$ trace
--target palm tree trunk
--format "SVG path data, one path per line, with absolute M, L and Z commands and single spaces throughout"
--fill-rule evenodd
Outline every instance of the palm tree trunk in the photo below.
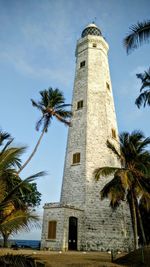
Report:
M 36 152 L 39 145 L 45 132 L 46 128 L 44 128 L 41 134 L 35 147 L 33 151 L 26 161 L 25 162 L 21 167 L 17 173 L 18 174 L 23 170 L 30 161 Z
M 3 246 L 4 248 L 8 248 L 8 240 L 9 234 L 3 233 L 2 232 L 3 240 Z
M 130 209 L 132 220 L 133 231 L 134 237 L 134 248 L 137 249 L 138 249 L 138 237 L 137 222 L 136 208 L 135 204 L 134 195 L 132 191 L 132 189 L 130 192 L 131 196 Z
M 135 197 L 135 202 L 137 215 L 139 223 L 142 236 L 143 241 L 143 245 L 146 245 L 146 239 L 143 225 L 140 211 L 137 200 Z

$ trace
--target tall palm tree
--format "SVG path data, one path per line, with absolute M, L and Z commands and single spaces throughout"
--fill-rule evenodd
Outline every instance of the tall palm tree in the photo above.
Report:
M 138 107 L 139 109 L 143 103 L 144 108 L 147 104 L 148 105 L 150 106 L 150 67 L 149 69 L 142 74 L 143 73 L 137 74 L 137 78 L 141 79 L 142 85 L 140 89 L 140 94 L 137 98 L 135 102 L 135 103 Z
M 146 138 L 141 131 L 135 131 L 130 134 L 125 132 L 120 135 L 120 151 L 117 150 L 113 144 L 111 144 L 108 140 L 107 144 L 108 148 L 117 156 L 121 163 L 121 167 L 106 167 L 98 168 L 94 171 L 95 179 L 98 180 L 102 177 L 107 176 L 113 175 L 114 178 L 104 186 L 104 187 L 101 191 L 101 199 L 108 198 L 110 199 L 110 206 L 113 208 L 117 208 L 121 202 L 126 200 L 129 204 L 134 236 L 134 244 L 135 248 L 138 248 L 138 236 L 137 221 L 139 222 L 142 234 L 143 239 L 143 243 L 146 243 L 146 240 L 139 210 L 139 199 L 144 198 L 146 202 L 150 202 L 150 187 L 147 181 L 150 173 L 150 152 L 146 150 L 147 146 L 150 145 L 150 137 Z
M 128 53 L 132 51 L 137 48 L 144 43 L 149 41 L 150 35 L 150 20 L 146 20 L 142 22 L 138 22 L 136 25 L 132 25 L 130 28 L 130 33 L 125 37 L 123 42 L 126 50 L 127 52 Z
M 37 132 L 42 125 L 42 131 L 37 143 L 33 151 L 29 157 L 26 161 L 20 168 L 18 172 L 18 174 L 22 171 L 32 158 L 36 152 L 44 134 L 48 131 L 48 128 L 54 116 L 58 121 L 59 121 L 65 124 L 66 125 L 70 126 L 70 121 L 67 120 L 70 119 L 72 115 L 71 111 L 66 110 L 67 107 L 72 106 L 69 104 L 65 104 L 65 99 L 63 93 L 58 89 L 56 89 L 48 88 L 48 90 L 44 90 L 40 92 L 41 99 L 37 102 L 32 99 L 31 98 L 32 104 L 32 105 L 38 109 L 42 114 L 42 115 L 41 119 L 37 122 L 36 127 Z

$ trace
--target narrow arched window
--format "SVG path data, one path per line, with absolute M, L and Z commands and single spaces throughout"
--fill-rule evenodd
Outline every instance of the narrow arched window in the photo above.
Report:
M 56 230 L 57 222 L 55 221 L 49 221 L 48 224 L 48 239 L 56 239 Z

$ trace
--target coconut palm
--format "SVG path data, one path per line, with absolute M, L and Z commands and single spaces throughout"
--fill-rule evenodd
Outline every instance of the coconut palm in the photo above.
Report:
M 38 109 L 42 114 L 42 115 L 41 119 L 37 122 L 36 127 L 37 132 L 42 125 L 42 131 L 37 143 L 33 151 L 27 160 L 21 167 L 18 172 L 18 174 L 22 171 L 32 158 L 37 150 L 38 147 L 41 141 L 43 136 L 48 130 L 49 125 L 51 124 L 52 120 L 54 117 L 59 121 L 65 124 L 66 125 L 70 126 L 70 121 L 67 120 L 70 119 L 72 115 L 71 111 L 66 110 L 67 107 L 72 106 L 69 104 L 65 104 L 65 99 L 63 94 L 59 89 L 55 89 L 49 88 L 48 90 L 44 90 L 40 92 L 41 99 L 37 102 L 32 99 L 31 98 L 32 104 L 32 105 Z
M 135 25 L 132 25 L 130 28 L 131 32 L 125 37 L 123 42 L 127 52 L 128 53 L 137 48 L 144 43 L 149 41 L 150 35 L 150 20 L 145 20 L 147 21 L 139 22 Z
M 139 199 L 145 199 L 145 203 L 149 203 L 150 199 L 150 187 L 148 181 L 147 183 L 150 172 L 150 152 L 146 150 L 147 147 L 150 143 L 150 137 L 146 138 L 142 132 L 138 131 L 135 131 L 130 134 L 125 132 L 120 135 L 120 151 L 117 150 L 113 144 L 111 144 L 108 140 L 107 144 L 108 148 L 117 156 L 121 163 L 121 167 L 106 167 L 98 168 L 94 171 L 95 179 L 98 180 L 102 177 L 107 176 L 113 175 L 114 178 L 104 186 L 104 187 L 101 191 L 101 199 L 108 198 L 110 199 L 110 206 L 113 208 L 117 208 L 121 202 L 126 200 L 129 204 L 134 236 L 134 244 L 135 248 L 138 248 L 138 236 L 137 221 L 139 222 L 142 235 L 143 239 L 143 243 L 146 243 L 146 240 L 143 227 L 139 210 Z
M 12 140 L 6 143 L 0 152 L 0 232 L 2 233 L 4 240 L 4 245 L 7 246 L 7 242 L 9 235 L 21 230 L 23 228 L 27 229 L 29 225 L 33 222 L 37 223 L 38 217 L 37 215 L 33 214 L 31 209 L 27 203 L 33 204 L 34 207 L 36 204 L 36 199 L 30 199 L 30 196 L 32 196 L 31 192 L 33 189 L 33 193 L 36 193 L 35 187 L 31 186 L 31 182 L 35 180 L 37 177 L 45 175 L 45 172 L 40 172 L 29 177 L 22 181 L 17 173 L 16 169 L 21 166 L 21 162 L 20 157 L 26 148 L 22 147 L 14 147 L 10 146 Z M 26 194 L 28 194 L 28 198 L 25 197 Z
M 138 107 L 139 109 L 143 103 L 144 108 L 147 104 L 148 105 L 150 106 L 150 67 L 147 72 L 146 70 L 144 73 L 137 74 L 137 78 L 141 79 L 142 85 L 140 89 L 140 94 L 137 98 L 135 102 L 135 103 Z

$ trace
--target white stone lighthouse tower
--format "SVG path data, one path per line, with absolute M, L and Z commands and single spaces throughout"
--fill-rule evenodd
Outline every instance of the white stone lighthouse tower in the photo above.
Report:
M 106 146 L 107 139 L 112 142 L 117 146 L 118 144 L 118 133 L 117 126 L 108 61 L 108 44 L 104 39 L 99 28 L 94 24 L 89 24 L 83 31 L 81 37 L 77 43 L 76 52 L 76 66 L 72 106 L 73 115 L 72 120 L 72 125 L 69 130 L 64 170 L 63 180 L 60 203 L 51 203 L 45 204 L 44 208 L 43 227 L 41 245 L 49 249 L 58 250 L 92 250 L 105 251 L 112 248 L 124 250 L 130 246 L 129 237 L 131 234 L 131 226 L 128 219 L 127 210 L 124 206 L 114 212 L 110 209 L 108 200 L 100 201 L 100 191 L 106 183 L 112 179 L 112 177 L 107 178 L 102 178 L 96 183 L 92 174 L 97 167 L 110 166 L 119 166 L 119 162 Z

